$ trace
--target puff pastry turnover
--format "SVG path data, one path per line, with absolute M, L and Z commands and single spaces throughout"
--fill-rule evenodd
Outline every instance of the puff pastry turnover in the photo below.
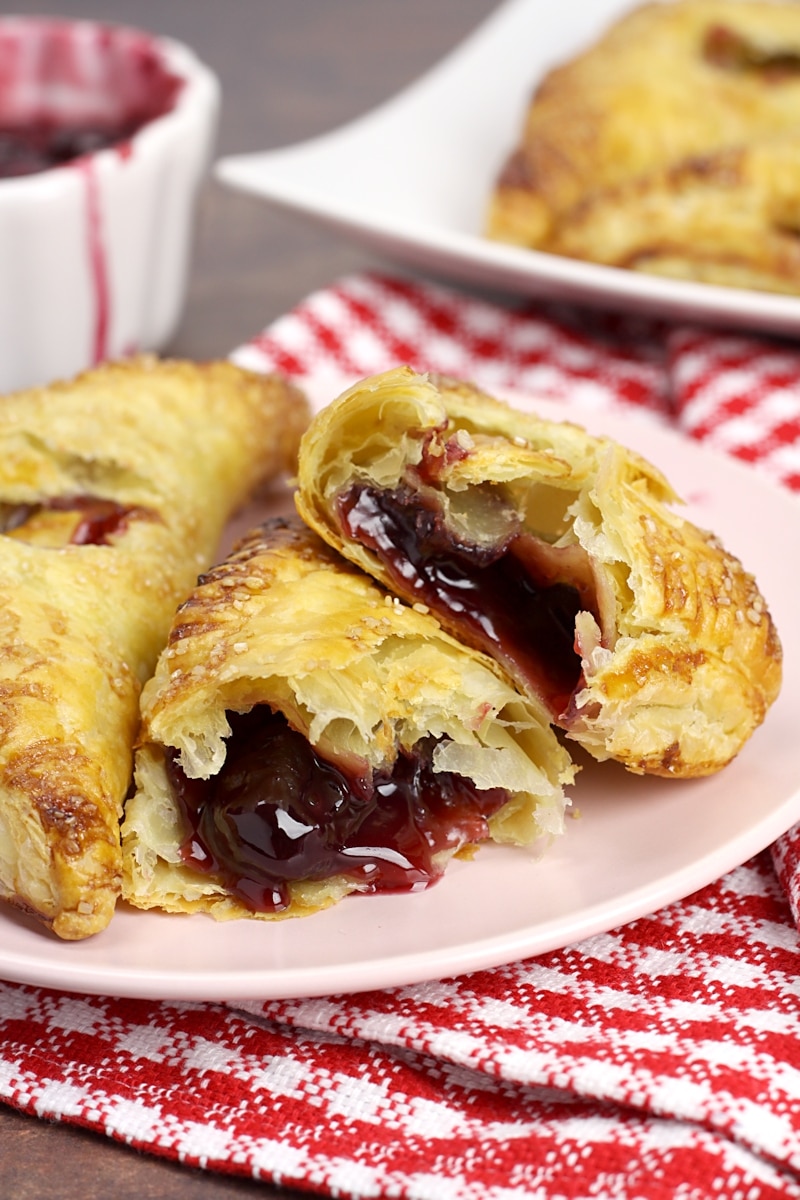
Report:
M 710 774 L 728 762 L 760 723 L 780 686 L 782 649 L 755 579 L 710 535 L 674 512 L 672 487 L 650 463 L 608 439 L 593 437 L 574 424 L 545 421 L 501 403 L 465 384 L 417 376 L 405 367 L 359 383 L 315 417 L 301 443 L 297 505 L 301 515 L 325 540 L 407 601 L 426 604 L 452 634 L 496 657 L 512 680 L 545 708 L 551 719 L 598 759 L 614 758 L 633 771 L 677 777 Z
M 144 358 L 99 368 L 70 382 L 0 398 L 0 895 L 39 918 L 64 939 L 79 939 L 101 930 L 110 920 L 121 886 L 122 865 L 119 824 L 131 775 L 140 688 L 153 669 L 176 607 L 214 556 L 224 522 L 259 482 L 293 465 L 300 432 L 308 417 L 304 399 L 280 379 L 256 376 L 224 362 L 202 366 Z
M 795 3 L 765 0 L 679 0 L 644 5 L 623 16 L 596 44 L 547 75 L 532 96 L 519 142 L 498 179 L 488 208 L 487 233 L 492 238 L 554 253 L 678 278 L 788 293 L 800 291 L 800 161 L 796 149 L 800 124 L 800 7 Z
M 459 644 L 430 616 L 402 604 L 333 552 L 295 518 L 267 523 L 244 538 L 227 559 L 204 576 L 179 611 L 154 676 L 144 689 L 142 744 L 136 755 L 136 794 L 127 802 L 123 831 L 125 897 L 135 905 L 177 912 L 203 911 L 218 919 L 294 917 L 314 912 L 355 891 L 419 890 L 438 878 L 453 855 L 487 839 L 525 844 L 562 832 L 564 785 L 574 775 L 570 760 L 538 708 L 511 688 L 492 660 Z

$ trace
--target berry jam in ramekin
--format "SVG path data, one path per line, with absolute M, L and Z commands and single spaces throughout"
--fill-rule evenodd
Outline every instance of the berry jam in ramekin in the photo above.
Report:
M 220 97 L 219 81 L 186 45 L 132 28 L 88 20 L 0 15 L 0 347 L 0 394 L 70 376 L 96 363 L 138 352 L 159 352 L 174 335 L 185 300 L 196 201 L 214 145 Z
M 87 22 L 74 23 L 45 18 L 18 20 L 11 18 L 0 24 L 0 179 L 38 173 L 112 146 L 124 147 L 142 127 L 171 111 L 183 82 L 169 69 L 154 39 L 139 31 Z

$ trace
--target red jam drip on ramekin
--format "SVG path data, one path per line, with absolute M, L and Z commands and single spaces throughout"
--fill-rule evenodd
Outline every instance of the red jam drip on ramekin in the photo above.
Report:
M 95 316 L 92 352 L 92 361 L 96 366 L 108 356 L 108 340 L 111 312 L 109 274 L 103 233 L 102 214 L 98 184 L 93 161 L 91 157 L 77 161 L 76 165 L 82 172 L 85 183 L 87 231 L 87 251 L 95 301 Z
M 227 713 L 232 728 L 225 761 L 219 774 L 207 780 L 188 779 L 171 751 L 165 761 L 172 790 L 190 830 L 181 851 L 185 863 L 213 877 L 253 912 L 278 912 L 288 907 L 290 881 L 319 881 L 344 874 L 364 892 L 418 891 L 437 881 L 445 867 L 440 854 L 489 838 L 488 819 L 509 800 L 505 789 L 480 790 L 461 775 L 431 770 L 432 741 L 419 745 L 413 755 L 400 754 L 391 773 L 377 773 L 367 786 L 320 757 L 302 734 L 291 729 L 283 716 L 262 704 L 245 714 Z

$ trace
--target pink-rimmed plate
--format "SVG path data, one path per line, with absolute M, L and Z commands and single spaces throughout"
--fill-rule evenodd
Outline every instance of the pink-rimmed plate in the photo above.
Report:
M 715 530 L 758 578 L 781 633 L 786 658 L 783 691 L 764 724 L 730 766 L 711 779 L 683 782 L 635 777 L 612 764 L 587 764 L 572 789 L 575 819 L 568 821 L 566 834 L 538 861 L 523 850 L 486 845 L 471 863 L 454 861 L 441 883 L 421 894 L 351 897 L 327 912 L 296 921 L 215 923 L 204 916 L 178 917 L 120 907 L 109 928 L 89 941 L 62 944 L 10 909 L 0 913 L 0 978 L 82 992 L 167 999 L 231 999 L 299 997 L 395 986 L 472 971 L 555 949 L 634 919 L 695 891 L 767 846 L 800 818 L 800 746 L 795 719 L 800 707 L 800 625 L 795 616 L 800 577 L 792 547 L 800 543 L 800 503 L 749 468 L 636 415 L 592 415 L 536 401 L 535 408 L 545 416 L 573 419 L 641 451 L 661 468 L 688 502 L 687 514 L 699 524 Z M 308 388 L 320 404 L 337 393 L 328 380 L 323 389 Z

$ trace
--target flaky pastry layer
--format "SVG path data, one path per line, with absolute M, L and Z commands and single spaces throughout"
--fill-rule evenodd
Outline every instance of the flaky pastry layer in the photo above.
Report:
M 119 823 L 131 776 L 140 689 L 152 671 L 176 607 L 211 560 L 225 522 L 259 483 L 294 466 L 298 440 L 308 414 L 305 399 L 278 377 L 262 377 L 223 362 L 204 365 L 141 358 L 97 368 L 72 381 L 0 398 L 0 847 L 0 895 L 51 927 L 61 938 L 79 939 L 103 929 L 110 919 L 121 887 L 122 864 Z

